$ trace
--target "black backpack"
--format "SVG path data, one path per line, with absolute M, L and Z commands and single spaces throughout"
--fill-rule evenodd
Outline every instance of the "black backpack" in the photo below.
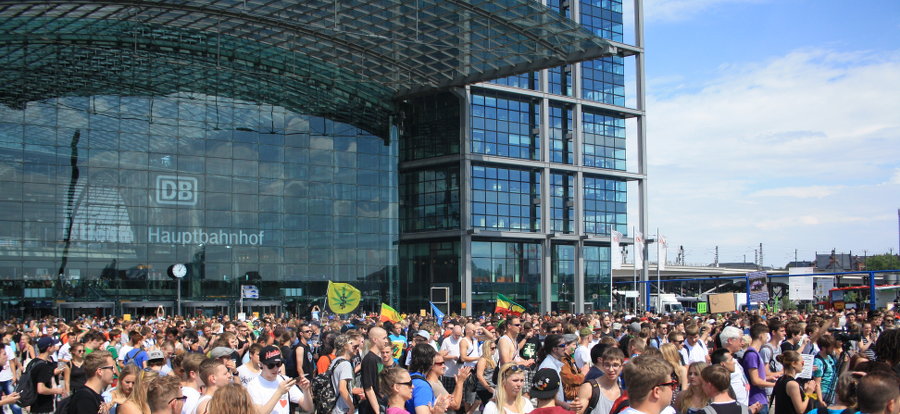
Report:
M 285 370 L 286 375 L 292 378 L 295 378 L 299 375 L 297 370 L 298 366 L 296 359 L 296 350 L 299 345 L 299 344 L 289 347 L 282 347 L 282 354 Z M 288 352 L 284 352 L 284 348 L 287 348 Z
M 30 362 L 21 376 L 15 389 L 15 393 L 19 393 L 20 398 L 17 404 L 22 407 L 27 407 L 33 405 L 36 401 L 38 395 L 37 392 L 37 385 L 33 378 L 34 372 L 38 367 L 50 363 L 41 359 L 35 358 Z
M 591 385 L 591 396 L 587 408 L 584 412 L 586 414 L 590 414 L 596 406 L 598 404 L 600 395 L 599 381 L 598 377 L 589 381 Z

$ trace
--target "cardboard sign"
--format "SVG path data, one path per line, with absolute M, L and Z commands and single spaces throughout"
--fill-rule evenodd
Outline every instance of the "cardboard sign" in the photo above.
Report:
M 723 293 L 721 294 L 709 295 L 709 309 L 710 313 L 719 313 L 732 312 L 736 311 L 736 306 L 734 293 Z
M 697 303 L 697 312 L 700 314 L 704 314 L 708 313 L 708 304 L 705 302 L 701 302 Z
M 131 319 L 131 314 L 126 314 L 128 313 L 124 314 L 123 315 L 123 320 L 126 321 L 130 321 Z
M 420 309 L 420 316 L 424 317 L 428 314 L 427 313 L 425 309 Z

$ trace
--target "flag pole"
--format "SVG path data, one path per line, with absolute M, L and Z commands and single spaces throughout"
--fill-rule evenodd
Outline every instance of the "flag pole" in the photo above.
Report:
M 656 311 L 658 315 L 662 311 L 661 306 L 662 302 L 661 301 L 661 262 L 664 258 L 661 258 L 661 243 L 662 241 L 660 235 L 659 228 L 657 228 L 656 238 L 657 250 L 657 292 Z
M 632 239 L 633 237 L 633 291 L 638 292 L 637 283 L 637 248 L 636 232 L 636 228 L 637 227 L 633 226 Z M 636 297 L 634 300 L 634 312 L 637 313 L 637 309 L 638 305 L 637 304 L 638 300 Z

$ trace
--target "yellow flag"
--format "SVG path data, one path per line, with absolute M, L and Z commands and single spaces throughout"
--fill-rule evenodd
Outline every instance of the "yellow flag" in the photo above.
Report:
M 345 314 L 351 312 L 357 308 L 361 299 L 361 292 L 350 284 L 346 283 L 329 282 L 327 293 L 328 304 L 332 311 L 337 314 Z

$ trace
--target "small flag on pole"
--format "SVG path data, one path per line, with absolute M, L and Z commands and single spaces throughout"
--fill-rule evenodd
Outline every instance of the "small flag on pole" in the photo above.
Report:
M 389 321 L 393 323 L 400 322 L 401 318 L 398 312 L 388 305 L 383 303 L 382 302 L 381 308 L 380 321 L 383 322 Z
M 435 304 L 429 301 L 430 307 L 431 305 L 432 312 L 437 321 L 438 324 L 442 326 L 442 322 L 445 315 Z
M 622 233 L 612 229 L 611 234 L 611 269 L 618 270 L 622 268 L 622 254 L 620 246 L 621 241 L 623 236 Z
M 657 246 L 658 248 L 658 268 L 661 272 L 666 269 L 667 259 L 667 251 L 668 247 L 666 237 L 659 234 L 658 238 L 659 238 Z
M 497 296 L 497 300 L 495 309 L 494 313 L 506 314 L 510 316 L 518 316 L 525 312 L 525 308 L 524 307 L 514 302 L 503 295 L 498 293 Z
M 259 299 L 259 291 L 257 287 L 253 285 L 241 285 L 241 297 L 245 299 Z
M 634 243 L 633 247 L 634 251 L 634 270 L 643 270 L 643 261 L 644 237 L 641 232 L 636 232 L 634 236 Z
M 361 300 L 361 292 L 353 286 L 347 283 L 338 283 L 329 281 L 327 293 L 327 302 L 332 311 L 337 314 L 345 314 L 351 312 L 357 308 Z

